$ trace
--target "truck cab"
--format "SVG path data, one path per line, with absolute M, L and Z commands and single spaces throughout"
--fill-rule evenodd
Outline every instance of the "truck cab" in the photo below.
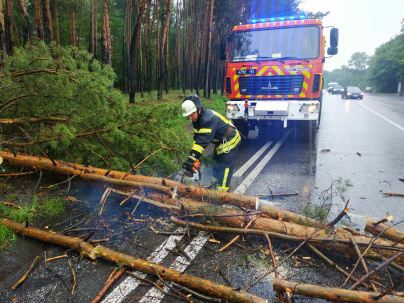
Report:
M 307 19 L 303 16 L 291 16 L 289 17 L 257 19 L 251 20 L 249 24 L 235 26 L 226 41 L 222 41 L 222 58 L 227 61 L 225 84 L 225 90 L 228 100 L 226 104 L 226 116 L 231 119 L 241 132 L 247 137 L 250 131 L 258 128 L 261 124 L 280 124 L 283 129 L 293 126 L 306 137 L 313 140 L 320 122 L 323 78 L 323 65 L 325 61 L 325 40 L 323 36 L 323 27 L 320 19 Z M 337 53 L 338 35 L 338 30 L 334 28 L 331 32 L 332 45 L 328 50 L 328 54 L 333 55 Z

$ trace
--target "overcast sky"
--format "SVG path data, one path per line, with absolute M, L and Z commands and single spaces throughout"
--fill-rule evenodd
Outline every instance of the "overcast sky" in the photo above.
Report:
M 369 55 L 373 55 L 377 47 L 386 42 L 400 33 L 401 25 L 401 21 L 404 17 L 404 0 L 303 0 L 304 2 L 300 7 L 304 10 L 314 12 L 324 12 L 331 11 L 322 21 L 324 26 L 334 26 L 339 28 L 339 54 L 326 60 L 325 69 L 330 71 L 348 64 L 348 61 L 354 52 L 365 52 Z M 326 29 L 327 48 L 329 45 L 329 29 Z

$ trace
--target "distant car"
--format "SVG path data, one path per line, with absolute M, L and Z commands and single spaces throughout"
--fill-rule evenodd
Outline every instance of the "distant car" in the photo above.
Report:
M 335 85 L 339 85 L 338 84 L 337 82 L 330 82 L 328 85 L 327 92 L 332 93 L 332 91 Z
M 332 90 L 332 94 L 334 95 L 335 94 L 343 94 L 341 93 L 345 90 L 344 89 L 341 85 L 335 85 Z
M 372 93 L 373 90 L 372 87 L 366 87 L 364 90 L 364 92 L 368 92 Z
M 353 86 L 349 86 L 345 88 L 341 95 L 341 98 L 344 99 L 344 98 L 351 99 L 363 99 L 363 92 L 357 87 Z

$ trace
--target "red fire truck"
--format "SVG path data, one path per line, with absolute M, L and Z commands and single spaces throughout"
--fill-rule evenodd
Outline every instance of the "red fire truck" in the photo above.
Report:
M 321 112 L 324 55 L 325 41 L 322 24 L 319 19 L 307 19 L 303 16 L 290 16 L 292 17 L 268 18 L 251 20 L 249 24 L 235 26 L 230 35 L 222 37 L 221 50 L 221 60 L 227 60 L 227 69 L 225 81 L 225 89 L 228 100 L 226 104 L 226 116 L 231 119 L 239 130 L 246 136 L 252 130 L 258 131 L 259 127 L 266 124 L 278 125 L 283 129 L 295 127 L 297 135 L 312 141 L 320 124 Z M 332 28 L 330 32 L 330 46 L 327 51 L 327 55 L 336 55 L 338 51 L 338 28 Z

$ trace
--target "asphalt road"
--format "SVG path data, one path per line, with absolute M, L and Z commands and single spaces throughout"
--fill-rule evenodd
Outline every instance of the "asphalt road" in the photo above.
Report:
M 231 186 L 231 191 L 251 195 L 261 195 L 261 201 L 292 211 L 301 212 L 305 205 L 314 205 L 324 202 L 325 194 L 333 189 L 333 215 L 346 204 L 338 195 L 338 179 L 348 180 L 351 185 L 344 193 L 345 199 L 349 199 L 349 216 L 353 227 L 363 229 L 366 217 L 381 219 L 388 213 L 394 216 L 394 223 L 404 219 L 403 197 L 384 197 L 383 192 L 404 193 L 404 183 L 398 179 L 404 177 L 404 98 L 388 95 L 366 94 L 363 100 L 347 100 L 325 93 L 321 125 L 314 143 L 306 143 L 295 140 L 293 130 L 277 135 L 273 129 L 261 129 L 257 139 L 244 141 L 240 149 Z M 135 214 L 131 214 L 137 202 L 133 198 L 120 207 L 122 197 L 111 194 L 105 206 L 103 215 L 99 216 L 99 203 L 104 190 L 74 180 L 70 195 L 81 201 L 72 203 L 64 218 L 68 218 L 73 214 L 84 214 L 84 216 L 56 227 L 54 222 L 46 222 L 53 230 L 58 232 L 83 218 L 86 222 L 80 227 L 92 227 L 103 228 L 92 239 L 110 238 L 109 242 L 101 243 L 110 248 L 223 284 L 242 289 L 251 284 L 257 277 L 271 269 L 270 257 L 263 252 L 268 249 L 265 239 L 251 237 L 239 240 L 224 252 L 218 253 L 219 249 L 234 237 L 230 235 L 209 235 L 192 230 L 190 236 L 156 234 L 152 229 L 177 231 L 177 227 L 169 223 L 160 210 L 144 203 L 138 207 Z M 0 302 L 91 302 L 100 291 L 115 265 L 107 262 L 86 260 L 74 252 L 26 238 L 19 238 L 11 248 L 0 255 Z M 327 286 L 340 286 L 344 279 L 331 270 L 325 270 L 322 262 L 312 256 L 309 251 L 301 248 L 296 260 L 290 259 L 279 268 L 279 275 L 286 279 Z M 166 296 L 125 273 L 109 290 L 100 302 L 177 302 L 178 300 Z M 271 282 L 274 274 L 270 274 L 248 291 L 275 302 Z M 28 278 L 15 292 L 11 288 L 21 277 L 37 254 L 42 260 Z M 65 258 L 48 262 L 46 268 L 43 261 L 46 252 L 46 258 L 67 254 L 74 270 L 76 278 L 75 294 L 69 294 L 74 283 L 71 270 Z M 288 255 L 291 245 L 280 241 L 273 241 L 275 253 L 279 260 Z M 176 248 L 176 239 L 194 261 L 189 261 L 168 251 Z M 35 187 L 37 180 L 27 179 L 26 191 L 30 192 Z M 351 267 L 351 262 L 337 256 L 332 260 Z M 208 183 L 210 168 L 206 167 L 203 172 L 204 182 Z M 298 194 L 269 197 L 268 194 L 288 194 L 297 192 Z M 296 298 L 295 302 L 307 302 L 304 298 Z M 312 258 L 304 262 L 303 256 Z M 45 180 L 51 184 L 57 181 Z M 322 300 L 308 300 L 313 303 Z M 81 233 L 71 233 L 73 237 Z

